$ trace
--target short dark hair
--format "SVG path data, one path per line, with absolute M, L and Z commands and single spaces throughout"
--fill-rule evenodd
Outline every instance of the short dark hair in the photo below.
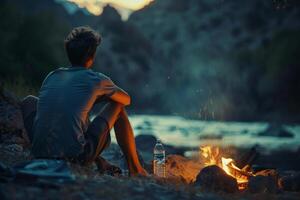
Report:
M 74 28 L 70 33 L 69 33 L 64 42 L 66 51 L 69 59 L 72 65 L 82 65 L 86 62 L 89 57 L 93 56 L 96 52 L 97 47 L 101 42 L 101 38 L 100 34 L 88 26 L 82 26 Z

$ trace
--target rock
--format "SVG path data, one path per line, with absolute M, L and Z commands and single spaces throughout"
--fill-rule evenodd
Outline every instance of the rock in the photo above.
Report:
M 199 138 L 201 140 L 222 140 L 223 139 L 223 135 L 217 134 L 203 134 L 205 135 L 200 135 Z
M 250 177 L 248 185 L 248 191 L 252 193 L 276 193 L 278 190 L 277 181 L 274 177 L 270 176 L 265 176 L 260 175 L 256 176 Z
M 14 144 L 1 144 L 0 147 L 0 160 L 7 165 L 11 166 L 18 163 L 30 160 L 31 158 L 30 152 L 28 148 L 23 148 L 23 146 L 22 145 Z
M 103 21 L 107 23 L 112 22 L 121 22 L 121 17 L 117 10 L 113 7 L 108 4 L 109 5 L 106 5 L 103 9 L 103 11 L 101 17 L 103 20 Z
M 181 180 L 187 183 L 191 183 L 194 182 L 199 171 L 202 167 L 201 163 L 195 160 L 189 159 L 179 155 L 168 155 L 166 159 L 166 174 L 168 178 L 176 178 Z
M 149 134 L 150 135 L 142 134 L 140 135 L 139 135 L 135 137 L 136 145 L 138 149 L 138 150 L 143 151 L 145 151 L 152 152 L 157 140 L 158 139 L 154 136 Z
M 280 137 L 285 137 L 290 138 L 294 137 L 294 134 L 286 130 L 282 125 L 278 124 L 270 124 L 267 129 L 257 134 L 259 136 L 263 136 Z
M 15 174 L 14 173 L 12 169 L 12 168 L 9 167 L 4 164 L 5 163 L 0 162 L 0 181 L 9 179 L 11 177 Z
M 140 152 L 147 163 L 151 163 L 153 159 L 153 149 L 156 143 L 156 139 L 157 140 L 155 136 L 148 134 L 143 134 L 136 136 L 135 141 L 136 141 L 136 145 L 139 152 Z
M 298 191 L 299 193 L 300 189 L 300 173 L 298 172 L 299 173 L 295 173 L 281 177 L 278 182 L 280 189 L 284 190 L 285 191 L 294 191 L 292 192 Z
M 177 130 L 178 129 L 177 126 L 171 125 L 173 126 L 171 126 L 167 129 L 171 132 L 173 132 Z
M 206 191 L 216 191 L 214 192 L 221 191 L 231 193 L 233 193 L 238 191 L 238 187 L 237 180 L 234 178 L 226 174 L 224 170 L 219 167 L 215 165 L 211 166 L 210 166 L 203 168 L 197 176 L 196 181 L 193 185 L 198 186 L 202 189 Z
M 71 199 L 76 200 L 86 200 L 90 199 L 86 194 L 80 191 L 75 191 L 75 192 L 71 194 Z
M 24 126 L 22 112 L 19 103 L 18 99 L 12 94 L 5 90 L 0 86 L 0 143 L 13 144 L 20 144 L 24 146 L 26 146 L 29 144 L 29 140 L 26 132 Z
M 113 143 L 110 146 L 102 152 L 101 156 L 110 163 L 114 165 L 118 166 L 123 170 L 128 170 L 126 160 L 120 148 L 117 144 Z M 150 173 L 152 168 L 150 163 L 144 161 L 144 155 L 142 154 L 138 151 L 137 153 L 138 153 L 139 160 L 142 166 Z
M 263 193 L 267 192 L 270 193 L 274 193 L 278 191 L 278 183 L 277 185 L 278 179 L 278 173 L 276 170 L 272 169 L 264 169 L 266 170 L 261 170 L 255 173 L 255 176 L 251 177 L 250 177 L 248 185 L 248 191 L 254 193 Z
M 15 144 L 12 144 L 4 146 L 4 150 L 5 148 L 6 150 L 11 152 L 12 153 L 19 153 L 23 152 L 23 147 L 21 145 Z
M 142 134 L 135 137 L 137 138 L 135 138 L 137 149 L 143 154 L 147 154 L 145 159 L 147 162 L 151 160 L 148 159 L 152 159 L 153 155 L 153 149 L 156 143 L 157 139 L 155 136 L 148 134 Z M 181 147 L 175 147 L 171 145 L 165 144 L 163 143 L 166 153 L 166 155 L 170 154 L 174 154 L 183 155 L 186 149 L 187 148 Z
M 115 165 L 118 165 L 120 160 L 122 159 L 122 153 L 120 148 L 117 144 L 113 143 L 109 145 L 109 147 L 104 150 L 101 154 L 102 157 L 111 163 Z

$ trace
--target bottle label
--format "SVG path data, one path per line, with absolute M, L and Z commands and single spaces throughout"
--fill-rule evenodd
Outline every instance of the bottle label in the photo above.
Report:
M 154 154 L 154 160 L 164 160 L 165 159 L 165 155 L 162 153 L 160 154 Z

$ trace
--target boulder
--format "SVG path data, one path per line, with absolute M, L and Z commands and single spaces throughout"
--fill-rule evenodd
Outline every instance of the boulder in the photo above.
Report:
M 199 140 L 222 140 L 223 139 L 223 135 L 217 134 L 204 134 L 199 136 Z
M 11 166 L 21 162 L 23 162 L 31 159 L 29 148 L 23 148 L 23 146 L 18 144 L 0 144 L 0 160 L 5 164 Z
M 267 129 L 257 134 L 258 136 L 262 136 L 279 137 L 283 137 L 290 138 L 294 137 L 294 134 L 285 129 L 281 124 L 280 124 L 275 123 L 271 124 L 266 128 Z
M 145 154 L 145 159 L 147 162 L 151 160 L 153 156 L 153 150 L 155 146 L 157 139 L 154 135 L 148 134 L 142 134 L 135 137 L 137 138 L 135 138 L 137 149 L 143 154 Z M 163 143 L 164 148 L 166 152 L 166 155 L 173 154 L 183 155 L 186 150 L 186 148 L 182 147 L 175 147 L 171 145 L 165 144 Z
M 141 151 L 145 151 L 152 152 L 157 140 L 158 139 L 154 136 L 149 134 L 142 134 L 135 137 L 135 139 L 137 148 Z
M 299 171 L 297 174 L 296 172 L 282 177 L 281 177 L 278 182 L 280 189 L 285 190 L 283 191 L 288 191 L 299 192 L 300 190 L 300 175 Z
M 142 134 L 137 136 L 136 135 L 135 142 L 136 140 L 136 145 L 138 150 L 142 155 L 144 159 L 147 163 L 151 163 L 153 159 L 153 149 L 156 143 L 156 139 L 157 140 L 155 136 L 148 134 Z
M 9 144 L 19 144 L 23 146 L 25 146 L 29 145 L 29 140 L 24 126 L 22 113 L 19 100 L 11 93 L 4 89 L 0 86 L 0 143 Z
M 266 176 L 258 175 L 260 176 L 256 176 L 250 177 L 248 185 L 248 191 L 252 193 L 275 193 L 278 191 L 277 180 L 273 178 L 275 177 L 270 176 Z
M 202 165 L 199 161 L 191 159 L 189 159 L 180 155 L 168 155 L 166 159 L 166 176 L 169 178 L 179 179 L 184 182 L 186 183 L 190 183 L 194 182 L 199 171 L 202 167 Z
M 274 169 L 264 169 L 266 170 L 261 170 L 255 173 L 255 176 L 250 177 L 247 190 L 252 193 L 276 193 L 278 190 L 278 172 Z
M 219 167 L 215 165 L 214 165 L 203 168 L 197 176 L 196 181 L 194 184 L 195 186 L 199 186 L 201 190 L 212 192 L 216 192 L 221 191 L 229 193 L 233 193 L 238 191 L 238 187 L 237 180 L 231 176 L 227 175 L 225 171 Z

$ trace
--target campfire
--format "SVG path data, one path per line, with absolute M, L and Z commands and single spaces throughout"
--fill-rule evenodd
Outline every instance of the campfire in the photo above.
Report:
M 218 147 L 206 146 L 203 147 L 200 147 L 200 155 L 205 159 L 204 161 L 204 165 L 206 166 L 210 166 L 215 165 L 219 167 L 225 171 L 228 175 L 236 179 L 238 184 L 239 189 L 242 190 L 246 188 L 248 184 L 250 177 L 256 176 L 255 175 L 251 170 L 251 168 L 249 164 L 244 165 L 241 169 L 236 164 L 235 160 L 231 158 L 227 158 L 222 156 Z

